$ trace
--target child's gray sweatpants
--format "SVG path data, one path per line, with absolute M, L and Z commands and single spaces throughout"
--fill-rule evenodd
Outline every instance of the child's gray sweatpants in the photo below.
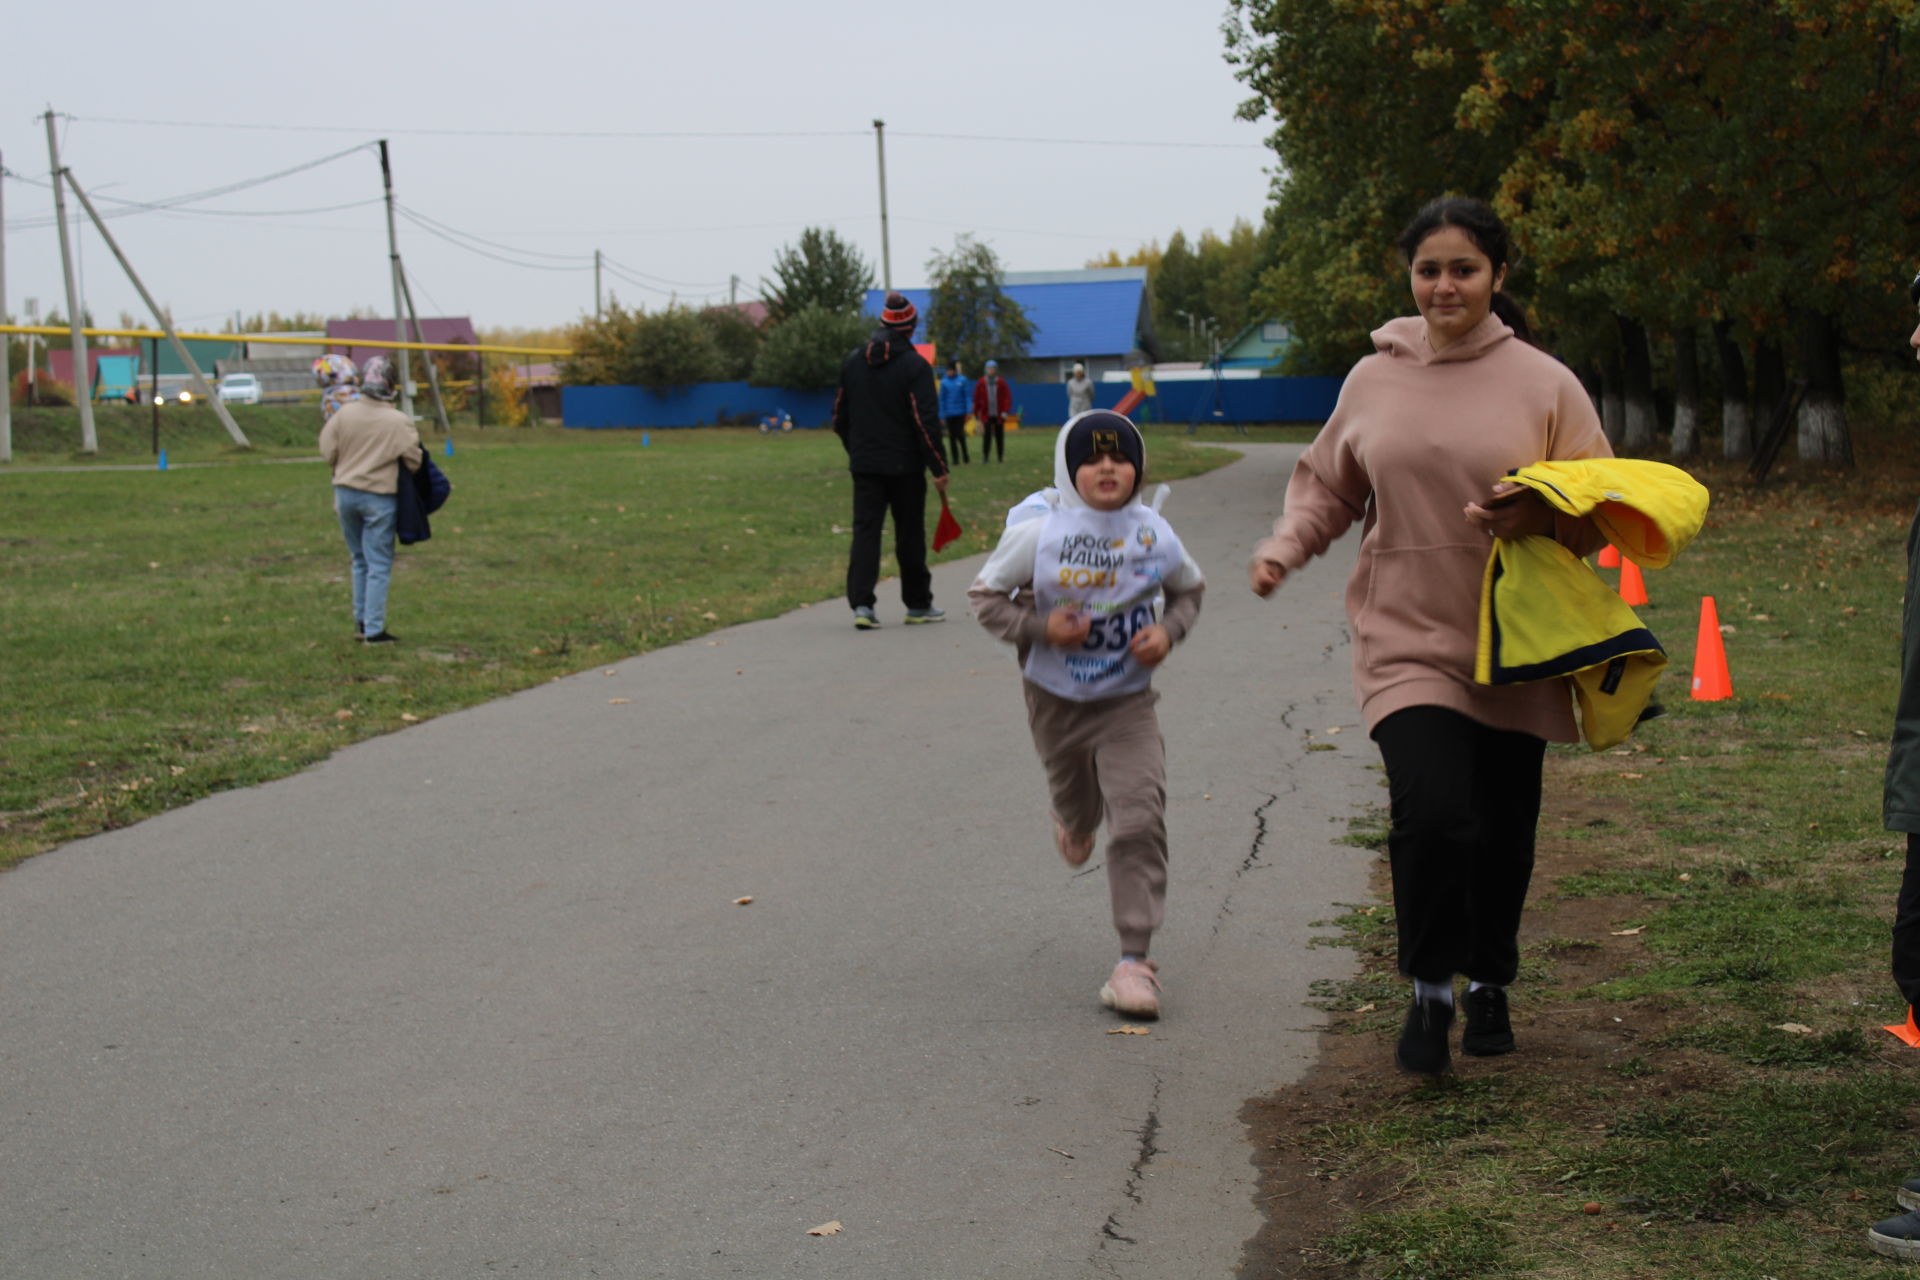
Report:
M 1165 784 L 1164 744 L 1154 708 L 1159 694 L 1151 689 L 1086 703 L 1062 698 L 1023 680 L 1033 741 L 1045 768 L 1055 816 L 1074 834 L 1094 833 L 1104 820 L 1108 837 L 1106 856 L 1113 919 L 1123 953 L 1146 956 L 1152 935 L 1163 919 L 1168 857 L 1164 818 Z

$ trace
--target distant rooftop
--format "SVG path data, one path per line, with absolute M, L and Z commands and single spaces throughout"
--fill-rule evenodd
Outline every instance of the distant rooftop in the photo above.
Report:
M 1143 266 L 1004 273 L 1001 286 L 1010 298 L 1021 305 L 1035 332 L 1025 356 L 1032 359 L 1077 358 L 1124 355 L 1140 346 L 1140 338 L 1147 325 L 1146 295 L 1147 271 Z M 898 290 L 911 300 L 924 317 L 931 304 L 931 289 L 923 287 Z M 876 288 L 867 293 L 866 311 L 877 318 L 885 291 Z

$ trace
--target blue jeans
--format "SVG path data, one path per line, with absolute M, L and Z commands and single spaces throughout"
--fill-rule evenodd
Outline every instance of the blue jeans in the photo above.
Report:
M 396 496 L 391 494 L 378 494 L 337 485 L 334 489 L 336 510 L 352 564 L 352 597 L 354 618 L 368 637 L 385 631 L 387 599 L 395 546 Z

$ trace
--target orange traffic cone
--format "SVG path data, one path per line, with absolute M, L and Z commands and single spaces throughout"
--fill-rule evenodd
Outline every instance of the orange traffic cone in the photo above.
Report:
M 1637 564 L 1629 559 L 1622 557 L 1620 563 L 1620 578 L 1619 593 L 1623 601 L 1629 606 L 1635 607 L 1647 605 L 1649 601 L 1641 569 Z
M 1909 1006 L 1907 1018 L 1904 1024 L 1888 1025 L 1884 1029 L 1911 1047 L 1920 1048 L 1920 1027 L 1916 1027 L 1913 1007 Z
M 1712 596 L 1702 597 L 1701 613 L 1692 678 L 1691 694 L 1692 700 L 1715 701 L 1730 698 L 1733 694 L 1724 645 L 1717 617 L 1717 610 Z
M 1601 548 L 1598 554 L 1597 565 L 1601 568 L 1620 568 L 1621 560 L 1620 553 L 1617 547 L 1609 543 Z

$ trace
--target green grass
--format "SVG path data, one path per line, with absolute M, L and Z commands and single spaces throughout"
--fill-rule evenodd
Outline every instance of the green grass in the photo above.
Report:
M 203 468 L 110 470 L 142 459 L 148 443 L 131 421 L 112 429 L 101 414 L 101 454 L 76 472 L 0 467 L 0 647 L 10 658 L 0 669 L 0 866 L 77 836 L 125 824 L 202 796 L 288 774 L 355 740 L 742 621 L 838 598 L 843 589 L 851 491 L 839 442 L 825 431 L 770 438 L 748 430 L 702 429 L 641 432 L 458 429 L 451 459 L 427 436 L 456 487 L 427 544 L 399 552 L 389 618 L 403 645 L 370 649 L 352 643 L 346 558 L 319 463 L 264 464 L 261 457 L 311 455 L 312 413 L 264 408 L 241 421 L 263 444 L 255 454 L 232 449 L 216 422 L 190 435 L 183 417 L 177 461 L 225 461 Z M 988 550 L 1011 503 L 1051 479 L 1052 431 L 1012 434 L 1005 466 L 959 468 L 951 498 L 966 535 L 937 560 Z M 1148 436 L 1153 475 L 1172 480 L 1230 460 L 1166 430 Z M 15 445 L 59 437 L 72 418 L 16 412 Z
M 14 408 L 12 427 L 13 462 L 8 470 L 80 465 L 152 465 L 156 458 L 155 435 L 170 463 L 254 459 L 312 455 L 321 423 L 317 404 L 252 406 L 235 404 L 227 406 L 252 448 L 243 448 L 232 441 L 212 408 L 204 403 L 161 407 L 100 404 L 93 406 L 98 453 L 84 454 L 77 408 Z
M 1334 1276 L 1513 1276 L 1615 1280 L 1653 1276 L 1795 1280 L 1880 1275 L 1888 1265 L 1864 1250 L 1865 1226 L 1894 1212 L 1892 1186 L 1920 1171 L 1910 1073 L 1920 1059 L 1878 1028 L 1906 1012 L 1887 974 L 1887 937 L 1905 840 L 1880 828 L 1880 784 L 1895 689 L 1906 534 L 1920 469 L 1905 443 L 1868 437 L 1861 472 L 1845 477 L 1789 474 L 1757 492 L 1732 468 L 1699 467 L 1716 496 L 1708 528 L 1672 568 L 1647 576 L 1654 604 L 1639 611 L 1673 655 L 1663 718 L 1642 726 L 1631 745 L 1610 753 L 1551 751 L 1542 841 L 1559 844 L 1578 871 L 1535 886 L 1536 902 L 1602 903 L 1614 918 L 1591 938 L 1554 937 L 1526 947 L 1517 1019 L 1523 1052 L 1439 1085 L 1349 1091 L 1350 1109 L 1315 1133 L 1311 1148 L 1321 1167 L 1402 1187 L 1388 1206 L 1358 1213 L 1319 1242 Z M 1385 1059 L 1403 998 L 1382 908 L 1337 921 L 1368 963 L 1360 979 L 1321 992 L 1340 1029 L 1376 1037 Z M 1586 1024 L 1655 1027 L 1617 1060 L 1544 1060 L 1526 1055 L 1527 1021 L 1577 1007 Z M 1719 704 L 1686 697 L 1702 595 L 1716 597 L 1737 696 Z M 1560 984 L 1553 975 L 1563 961 L 1594 956 L 1608 932 L 1637 927 L 1631 958 L 1595 984 Z M 1376 845 L 1379 815 L 1362 813 L 1345 844 Z

